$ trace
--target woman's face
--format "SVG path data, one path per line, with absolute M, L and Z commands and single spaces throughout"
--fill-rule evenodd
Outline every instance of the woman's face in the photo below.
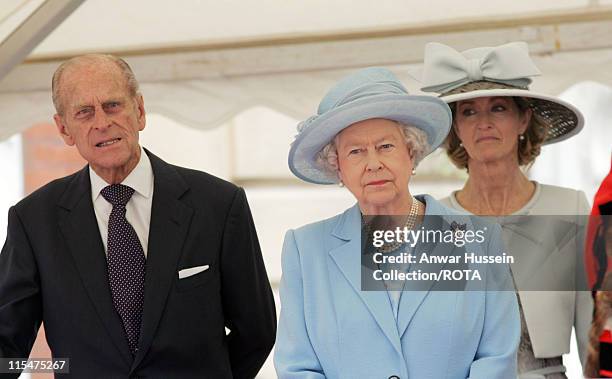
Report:
M 413 166 L 413 159 L 399 126 L 396 122 L 385 119 L 369 119 L 351 125 L 338 134 L 336 141 L 340 179 L 358 201 L 362 209 L 370 209 L 374 207 L 383 207 L 389 209 L 398 208 L 409 199 L 408 183 Z
M 454 123 L 455 130 L 468 154 L 468 165 L 474 161 L 486 163 L 502 160 L 514 160 L 518 163 L 518 147 L 519 135 L 523 134 L 529 125 L 531 114 L 530 108 L 525 113 L 520 112 L 514 100 L 510 97 L 484 97 L 457 102 Z

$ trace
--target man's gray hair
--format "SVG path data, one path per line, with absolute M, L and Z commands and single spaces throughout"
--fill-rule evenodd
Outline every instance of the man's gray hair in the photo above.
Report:
M 406 144 L 411 150 L 415 168 L 426 155 L 431 151 L 431 147 L 428 142 L 427 134 L 422 130 L 416 127 L 398 122 L 396 122 L 405 139 Z M 336 144 L 337 134 L 333 139 L 318 152 L 315 158 L 316 162 L 320 168 L 338 178 L 338 171 L 339 167 L 337 149 Z
M 56 70 L 52 79 L 52 98 L 56 111 L 59 115 L 63 115 L 63 105 L 61 101 L 61 80 L 65 70 L 73 66 L 90 64 L 94 64 L 102 62 L 109 62 L 113 63 L 119 68 L 123 75 L 126 82 L 127 88 L 130 96 L 135 97 L 140 94 L 139 89 L 139 84 L 132 70 L 126 61 L 113 55 L 107 54 L 87 54 L 72 58 L 62 63 Z

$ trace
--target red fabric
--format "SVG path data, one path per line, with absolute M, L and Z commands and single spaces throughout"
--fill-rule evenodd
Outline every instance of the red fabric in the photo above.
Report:
M 594 198 L 592 211 L 589 220 L 586 237 L 585 258 L 585 262 L 590 288 L 593 288 L 596 281 L 596 276 L 598 268 L 597 265 L 593 250 L 593 245 L 598 227 L 601 223 L 601 219 L 596 216 L 600 216 L 599 205 L 612 201 L 612 164 L 611 169 L 607 176 L 602 183 Z M 608 271 L 612 270 L 612 258 L 608 262 Z
M 600 372 L 600 376 L 604 377 L 605 378 L 611 378 L 612 376 L 612 371 L 605 370 L 601 369 Z
M 600 342 L 605 343 L 612 343 L 612 334 L 610 330 L 604 330 L 600 337 Z

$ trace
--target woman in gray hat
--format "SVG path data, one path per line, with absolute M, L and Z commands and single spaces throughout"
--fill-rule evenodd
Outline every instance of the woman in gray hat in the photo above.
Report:
M 513 291 L 438 291 L 436 281 L 426 282 L 416 291 L 401 291 L 384 278 L 384 283 L 371 276 L 382 267 L 362 262 L 362 225 L 369 242 L 369 216 L 396 215 L 406 229 L 413 230 L 426 216 L 441 215 L 445 217 L 458 215 L 428 195 L 412 196 L 409 187 L 411 174 L 421 159 L 443 142 L 451 123 L 450 110 L 443 101 L 431 96 L 411 96 L 391 72 L 381 68 L 369 68 L 357 72 L 343 79 L 331 89 L 323 99 L 316 115 L 301 123 L 289 154 L 289 168 L 298 177 L 310 183 L 344 185 L 356 198 L 357 203 L 342 214 L 287 232 L 282 253 L 281 310 L 274 361 L 279 378 L 514 378 L 516 374 L 516 353 L 520 328 L 517 302 Z M 502 251 L 500 227 L 480 227 L 486 231 L 486 244 L 465 245 L 478 254 L 491 255 Z M 482 284 L 488 288 L 512 286 L 507 265 L 499 265 L 483 273 Z M 375 248 L 379 257 L 399 257 L 407 246 L 401 243 L 387 243 Z M 480 225 L 462 224 L 467 229 Z M 441 221 L 442 228 L 449 228 L 449 224 Z
M 530 77 L 540 74 L 528 55 L 527 45 L 521 41 L 500 46 L 477 48 L 460 52 L 439 43 L 431 43 L 426 46 L 422 90 L 440 94 L 440 98 L 449 104 L 453 113 L 453 125 L 445 144 L 448 156 L 457 167 L 467 170 L 469 177 L 463 187 L 441 201 L 458 211 L 487 216 L 515 216 L 499 220 L 509 252 L 516 260 L 511 267 L 521 310 L 522 332 L 518 355 L 519 372 L 523 378 L 566 378 L 561 355 L 568 353 L 571 331 L 575 327 L 580 357 L 584 363 L 588 336 L 588 328 L 592 313 L 592 301 L 586 287 L 573 280 L 580 269 L 582 242 L 580 228 L 585 218 L 572 217 L 569 224 L 552 217 L 521 217 L 539 215 L 585 215 L 590 211 L 584 192 L 529 181 L 521 167 L 529 166 L 539 154 L 541 146 L 567 139 L 579 132 L 583 125 L 583 117 L 575 107 L 559 99 L 529 91 Z M 569 225 L 579 225 L 569 233 L 564 229 Z M 561 244 L 559 236 L 572 237 Z

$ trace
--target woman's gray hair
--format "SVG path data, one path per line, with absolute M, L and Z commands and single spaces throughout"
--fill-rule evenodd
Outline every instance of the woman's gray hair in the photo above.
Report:
M 405 139 L 406 144 L 412 150 L 412 158 L 414 161 L 414 167 L 416 168 L 422 159 L 431 151 L 431 147 L 428 142 L 427 134 L 422 130 L 413 126 L 404 124 L 396 121 Z M 318 166 L 326 172 L 338 178 L 338 170 L 339 166 L 338 161 L 338 157 L 336 144 L 338 136 L 337 134 L 333 139 L 320 150 L 316 155 L 315 160 Z

